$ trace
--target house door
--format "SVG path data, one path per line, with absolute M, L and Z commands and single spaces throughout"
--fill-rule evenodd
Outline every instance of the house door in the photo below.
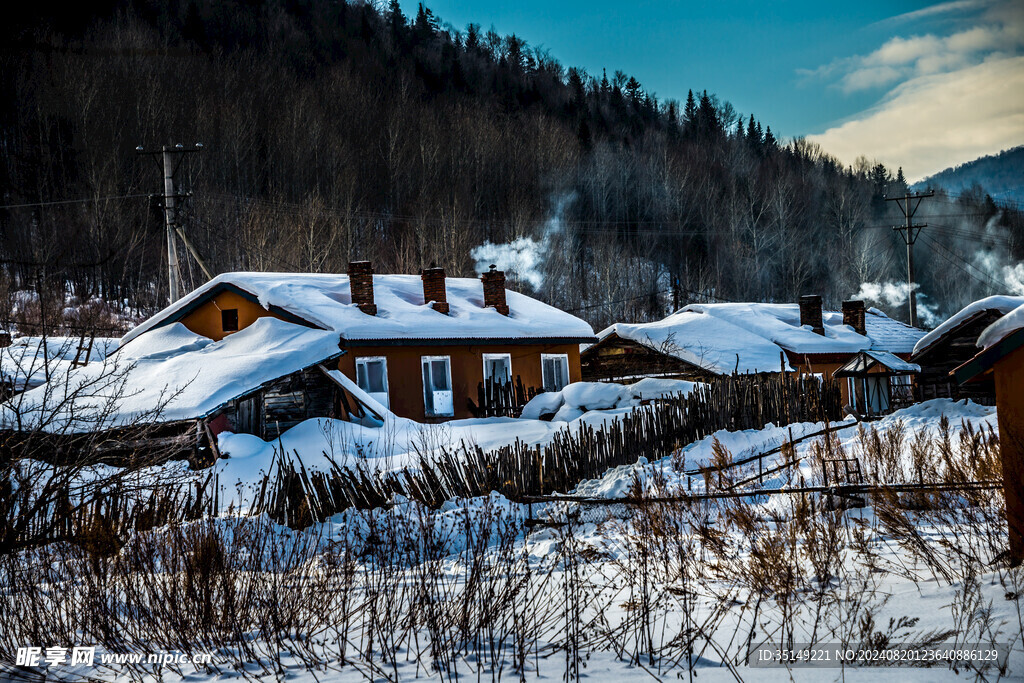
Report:
M 865 379 L 867 394 L 867 402 L 869 414 L 878 415 L 887 413 L 889 409 L 889 378 L 886 376 L 870 376 Z
M 263 397 L 261 391 L 237 401 L 235 432 L 240 433 L 251 434 L 262 437 L 263 409 Z

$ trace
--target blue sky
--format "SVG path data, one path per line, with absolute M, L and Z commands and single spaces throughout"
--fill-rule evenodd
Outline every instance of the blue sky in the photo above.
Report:
M 738 1 L 702 2 L 501 0 L 432 0 L 426 3 L 443 21 L 461 30 L 471 21 L 504 34 L 511 33 L 546 49 L 565 66 L 580 66 L 598 77 L 603 67 L 633 75 L 660 98 L 684 99 L 688 89 L 712 91 L 745 114 L 752 113 L 782 137 L 809 136 L 848 164 L 860 155 L 905 168 L 911 179 L 1024 142 L 1024 3 L 1011 0 L 958 0 L 942 3 L 860 1 L 843 3 Z M 418 3 L 405 1 L 402 8 L 413 17 Z M 970 103 L 964 102 L 961 93 L 970 93 Z

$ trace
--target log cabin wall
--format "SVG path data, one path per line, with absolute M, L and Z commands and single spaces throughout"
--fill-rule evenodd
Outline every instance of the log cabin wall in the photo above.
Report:
M 479 384 L 483 381 L 483 354 L 510 354 L 512 380 L 519 376 L 526 387 L 543 388 L 542 354 L 564 354 L 568 358 L 569 382 L 578 382 L 581 378 L 579 344 L 441 344 L 433 345 L 401 346 L 391 345 L 369 346 L 350 346 L 339 360 L 337 369 L 356 382 L 356 359 L 367 357 L 386 357 L 389 409 L 399 416 L 423 422 L 435 422 L 472 417 L 467 400 L 477 401 Z M 421 359 L 425 356 L 448 356 L 450 360 L 454 415 L 447 417 L 428 417 L 425 411 Z
M 335 386 L 317 366 L 280 378 L 256 391 L 228 403 L 220 414 L 210 422 L 214 433 L 227 429 L 237 433 L 253 434 L 265 440 L 275 439 L 280 434 L 307 419 L 319 417 L 339 417 L 338 392 Z
M 916 379 L 915 396 L 920 401 L 937 398 L 968 399 L 984 405 L 995 405 L 995 384 L 990 377 L 980 381 L 959 386 L 950 374 L 952 370 L 971 359 L 978 352 L 977 341 L 984 329 L 1001 317 L 1002 313 L 995 311 L 986 311 L 947 334 L 921 353 L 910 359 L 921 366 L 922 371 Z
M 584 381 L 620 381 L 641 377 L 663 377 L 693 381 L 706 381 L 716 376 L 714 373 L 670 355 L 662 353 L 637 342 L 619 337 L 613 334 L 587 349 L 581 356 L 581 372 Z
M 788 363 L 801 375 L 819 374 L 827 379 L 831 379 L 836 371 L 852 358 L 854 354 L 798 354 L 786 351 Z M 837 381 L 840 387 L 843 405 L 851 405 L 848 381 Z

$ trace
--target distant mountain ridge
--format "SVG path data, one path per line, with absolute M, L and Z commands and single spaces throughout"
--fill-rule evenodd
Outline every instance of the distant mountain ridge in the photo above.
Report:
M 913 189 L 935 188 L 940 187 L 952 192 L 957 192 L 968 189 L 977 184 L 997 202 L 1007 201 L 1019 204 L 1024 202 L 1024 144 L 1001 152 L 995 155 L 988 155 L 944 170 L 926 178 L 914 185 Z

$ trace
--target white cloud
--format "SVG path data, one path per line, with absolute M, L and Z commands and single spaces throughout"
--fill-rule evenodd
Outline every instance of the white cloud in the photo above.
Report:
M 1024 56 L 991 60 L 952 72 L 915 77 L 899 85 L 875 108 L 809 139 L 820 144 L 828 152 L 849 163 L 861 155 L 881 161 L 891 167 L 902 166 L 908 179 L 918 179 L 957 163 L 1003 150 L 1024 142 Z
M 948 19 L 946 34 L 894 35 L 871 53 L 842 58 L 812 70 L 800 71 L 805 78 L 824 81 L 846 93 L 888 89 L 876 106 L 809 138 L 849 164 L 862 155 L 893 167 L 902 166 L 909 179 L 915 180 L 953 165 L 1024 143 L 1024 5 L 1015 1 L 972 1 L 949 2 L 892 19 L 890 23 L 909 24 L 905 20 L 940 15 Z
M 991 4 L 991 0 L 956 0 L 947 2 L 902 14 L 879 23 L 885 24 L 915 20 L 919 20 L 938 15 L 945 14 L 974 9 Z

